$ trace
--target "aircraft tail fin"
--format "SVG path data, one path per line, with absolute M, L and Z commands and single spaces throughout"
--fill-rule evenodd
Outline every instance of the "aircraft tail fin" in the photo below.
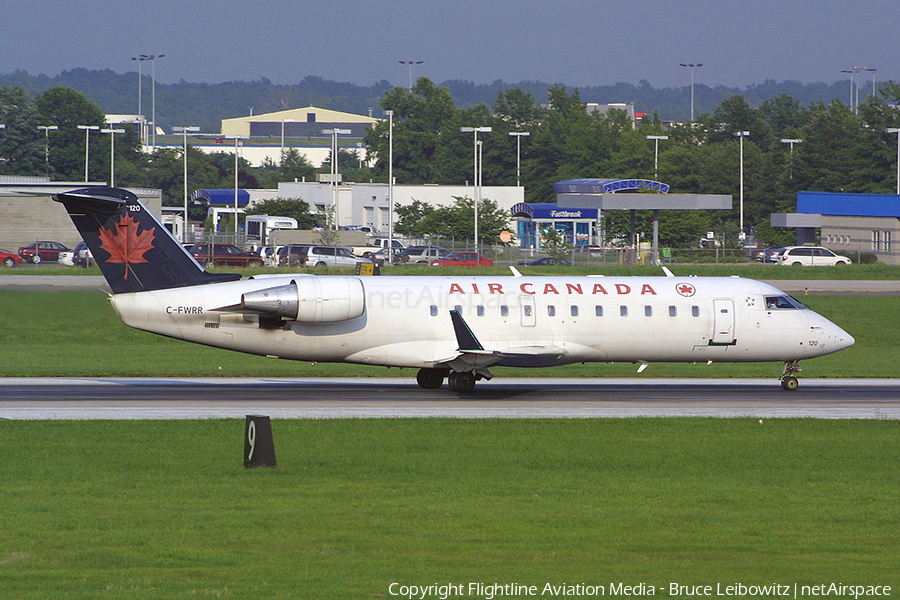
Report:
M 133 193 L 120 188 L 88 187 L 54 195 L 54 200 L 63 204 L 104 275 L 114 294 L 173 288 L 236 280 L 242 277 L 238 274 L 213 274 L 206 272 Z

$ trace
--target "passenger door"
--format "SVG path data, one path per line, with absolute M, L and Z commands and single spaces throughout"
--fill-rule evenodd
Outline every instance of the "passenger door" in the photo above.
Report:
M 730 344 L 734 342 L 735 338 L 735 325 L 734 302 L 730 299 L 713 299 L 714 311 L 714 331 L 712 341 L 713 344 Z

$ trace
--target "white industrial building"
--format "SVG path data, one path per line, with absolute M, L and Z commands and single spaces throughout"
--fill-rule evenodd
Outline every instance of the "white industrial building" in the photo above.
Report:
M 334 206 L 334 217 L 340 227 L 369 226 L 374 232 L 387 233 L 391 214 L 388 183 L 347 183 L 334 186 L 327 183 L 305 182 L 279 183 L 278 194 L 280 198 L 305 200 L 315 211 Z M 393 185 L 393 205 L 407 206 L 417 200 L 436 207 L 449 206 L 455 203 L 457 197 L 473 199 L 475 186 L 455 185 Z M 482 186 L 481 197 L 494 202 L 512 218 L 512 206 L 524 201 L 524 186 Z

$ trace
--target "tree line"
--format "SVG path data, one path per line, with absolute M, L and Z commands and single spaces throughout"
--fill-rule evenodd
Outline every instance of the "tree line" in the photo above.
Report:
M 355 151 L 340 150 L 338 162 L 345 181 L 387 181 L 390 143 L 393 139 L 393 173 L 397 184 L 470 184 L 474 176 L 474 136 L 459 129 L 490 126 L 492 132 L 480 134 L 484 186 L 517 184 L 517 144 L 521 144 L 520 176 L 529 202 L 555 202 L 552 183 L 581 177 L 658 179 L 670 185 L 670 193 L 731 194 L 736 200 L 732 211 L 664 211 L 660 227 L 661 242 L 676 247 L 692 245 L 703 232 L 713 230 L 737 239 L 742 141 L 743 151 L 745 232 L 771 242 L 789 242 L 793 232 L 772 229 L 768 223 L 771 212 L 793 212 L 797 190 L 893 193 L 896 186 L 897 134 L 885 131 L 900 126 L 896 104 L 900 98 L 900 86 L 888 81 L 853 108 L 838 99 L 805 104 L 784 93 L 752 106 L 742 94 L 729 95 L 710 112 L 701 112 L 692 123 L 666 124 L 655 113 L 635 123 L 622 111 L 588 113 L 579 91 L 553 85 L 547 92 L 547 102 L 539 102 L 531 92 L 516 88 L 499 90 L 494 103 L 459 107 L 448 88 L 419 77 L 414 89 L 389 88 L 378 101 L 381 109 L 394 111 L 392 132 L 386 119 L 378 123 L 364 138 L 369 160 L 360 167 Z M 24 87 L 2 86 L 0 94 L 0 170 L 0 174 L 47 175 L 57 180 L 83 181 L 85 136 L 90 136 L 90 179 L 106 180 L 110 167 L 111 136 L 78 129 L 78 125 L 105 127 L 103 111 L 79 91 L 63 86 L 52 87 L 30 99 Z M 180 148 L 161 148 L 143 154 L 137 131 L 115 136 L 116 185 L 161 188 L 165 204 L 180 205 L 183 198 L 183 156 Z M 274 188 L 279 183 L 330 172 L 330 159 L 317 169 L 295 150 L 288 150 L 283 160 L 254 167 L 240 160 L 237 185 L 247 188 Z M 234 187 L 234 155 L 227 153 L 208 155 L 188 147 L 189 191 L 204 188 Z M 612 213 L 606 216 L 606 230 L 611 237 L 628 233 L 627 215 Z M 640 215 L 638 230 L 649 236 L 648 215 Z M 659 141 L 658 162 L 650 135 L 669 137 Z M 55 130 L 38 130 L 38 126 L 57 125 Z M 508 135 L 528 131 L 527 138 Z

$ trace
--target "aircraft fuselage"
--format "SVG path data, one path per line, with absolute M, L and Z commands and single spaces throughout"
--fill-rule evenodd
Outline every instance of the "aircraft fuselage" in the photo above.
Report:
M 741 278 L 647 277 L 404 277 L 319 277 L 307 275 L 282 275 L 216 284 L 113 295 L 110 301 L 123 321 L 132 327 L 198 343 L 260 355 L 314 362 L 340 362 L 416 368 L 431 368 L 457 355 L 460 348 L 448 311 L 457 310 L 486 350 L 517 355 L 491 364 L 546 366 L 582 362 L 717 362 L 792 361 L 830 354 L 852 345 L 853 338 L 830 321 L 797 303 L 785 304 L 786 293 L 764 283 Z M 305 314 L 350 302 L 356 288 L 361 304 L 357 316 L 316 318 L 284 319 L 238 307 L 247 294 L 296 284 L 301 292 L 313 279 L 341 285 L 334 299 L 318 290 L 319 298 L 299 298 L 300 303 L 312 301 Z

